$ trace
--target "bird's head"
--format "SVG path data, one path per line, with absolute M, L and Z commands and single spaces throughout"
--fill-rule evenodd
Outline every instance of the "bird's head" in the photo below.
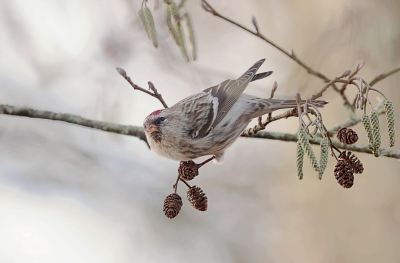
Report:
M 168 135 L 169 126 L 168 124 L 170 120 L 169 119 L 169 114 L 168 110 L 164 109 L 165 110 L 158 110 L 153 112 L 145 118 L 143 125 L 147 137 L 150 139 L 150 138 L 156 142 L 159 143 L 161 142 L 163 137 L 167 132 Z

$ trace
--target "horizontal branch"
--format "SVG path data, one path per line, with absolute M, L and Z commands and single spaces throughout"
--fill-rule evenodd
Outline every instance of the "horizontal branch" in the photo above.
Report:
M 299 137 L 295 134 L 291 134 L 272 132 L 267 132 L 263 131 L 256 134 L 248 138 L 258 138 L 276 140 L 292 142 L 297 142 Z M 354 152 L 360 152 L 365 153 L 372 154 L 371 150 L 367 146 L 361 145 L 356 144 L 350 145 L 343 144 L 337 141 L 332 141 L 332 144 L 338 148 L 348 150 Z M 400 159 L 400 151 L 390 150 L 384 149 L 380 149 L 380 156 L 390 157 L 391 158 Z M 320 144 L 322 139 L 321 137 L 316 137 L 312 139 L 311 138 L 310 143 L 313 144 Z
M 135 126 L 115 124 L 113 123 L 98 121 L 83 118 L 77 115 L 38 110 L 26 107 L 20 107 L 8 105 L 0 105 L 0 114 L 19 116 L 60 121 L 109 132 L 137 137 L 147 143 L 146 137 L 143 128 Z M 267 132 L 263 131 L 253 135 L 249 138 L 259 138 L 276 140 L 297 142 L 297 135 L 293 134 L 289 134 L 272 132 Z M 357 152 L 362 152 L 372 154 L 368 147 L 361 145 L 347 145 L 334 141 L 333 145 L 339 148 Z M 400 159 L 400 151 L 381 149 L 379 155 L 393 158 Z M 321 138 L 317 138 L 310 140 L 311 143 L 316 144 L 320 143 Z
M 0 105 L 0 114 L 19 116 L 52 120 L 56 121 L 60 121 L 100 130 L 104 131 L 133 136 L 137 137 L 147 143 L 147 140 L 142 127 L 121 125 L 107 122 L 98 121 L 87 119 L 77 115 L 61 113 L 57 113 L 49 111 L 43 111 L 30 108 L 26 107 L 21 107 L 6 105 Z

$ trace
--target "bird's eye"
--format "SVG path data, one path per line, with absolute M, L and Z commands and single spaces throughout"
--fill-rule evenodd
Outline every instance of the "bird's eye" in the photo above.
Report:
M 160 121 L 163 121 L 167 118 L 164 117 L 160 117 Z

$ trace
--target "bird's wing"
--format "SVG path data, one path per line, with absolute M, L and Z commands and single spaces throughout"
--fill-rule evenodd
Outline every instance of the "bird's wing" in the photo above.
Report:
M 269 76 L 272 72 L 261 73 L 256 75 L 256 72 L 266 59 L 262 59 L 256 63 L 239 78 L 236 80 L 226 80 L 218 85 L 209 88 L 203 91 L 202 93 L 194 95 L 177 104 L 183 104 L 184 112 L 188 113 L 192 116 L 188 116 L 191 121 L 186 127 L 189 135 L 192 139 L 199 139 L 204 137 L 214 128 L 218 125 L 238 99 L 245 89 L 249 82 Z
M 247 86 L 250 81 L 262 78 L 268 76 L 273 72 L 260 73 L 259 77 L 256 73 L 260 66 L 264 63 L 265 59 L 262 59 L 257 62 L 239 78 L 236 80 L 227 80 L 213 87 L 204 90 L 205 92 L 209 92 L 213 98 L 216 98 L 217 103 L 217 109 L 216 116 L 211 126 L 211 129 L 215 128 L 221 121 L 226 115 L 231 108 L 236 102 Z

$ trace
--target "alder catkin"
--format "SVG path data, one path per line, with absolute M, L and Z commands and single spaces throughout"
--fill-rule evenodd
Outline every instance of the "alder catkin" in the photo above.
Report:
M 304 129 L 300 129 L 298 133 L 299 135 L 299 139 L 301 143 L 301 145 L 311 163 L 314 170 L 318 172 L 319 171 L 319 167 L 317 159 L 313 151 L 307 134 L 305 130 Z
M 361 119 L 361 123 L 362 122 L 367 135 L 370 146 L 370 148 L 373 148 L 375 143 L 372 129 L 371 122 L 369 116 L 364 114 Z
M 187 12 L 184 17 L 185 22 L 189 37 L 190 46 L 191 50 L 191 54 L 192 60 L 196 60 L 197 56 L 197 49 L 196 44 L 195 33 L 192 21 L 190 16 Z
M 319 179 L 322 179 L 323 174 L 327 166 L 329 153 L 329 141 L 327 138 L 323 138 L 320 144 L 321 154 L 320 154 L 319 173 Z
M 303 178 L 303 173 L 304 155 L 304 151 L 301 145 L 301 143 L 299 139 L 297 142 L 296 156 L 296 160 L 297 172 L 299 180 L 302 180 Z
M 149 39 L 152 41 L 154 47 L 158 48 L 157 34 L 155 26 L 153 17 L 151 12 L 149 8 L 145 7 L 139 11 L 139 16 L 144 26 L 144 27 Z
M 388 129 L 389 135 L 389 139 L 390 147 L 393 147 L 395 144 L 395 125 L 394 127 L 395 121 L 395 115 L 394 111 L 393 102 L 389 100 L 386 100 L 384 103 L 385 110 L 387 122 Z
M 379 149 L 381 145 L 381 138 L 379 121 L 379 117 L 376 111 L 374 109 L 370 114 L 370 118 L 371 122 L 373 135 L 374 137 L 374 141 L 373 150 L 375 157 L 379 157 Z

